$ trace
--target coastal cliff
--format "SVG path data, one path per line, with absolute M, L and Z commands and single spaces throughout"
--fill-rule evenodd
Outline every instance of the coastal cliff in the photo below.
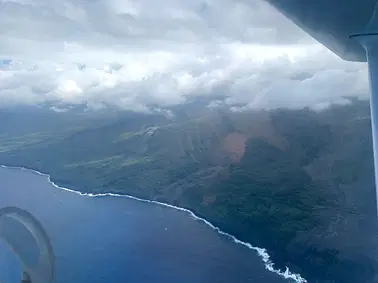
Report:
M 189 209 L 229 233 L 242 240 L 267 249 L 277 267 L 299 273 L 312 282 L 338 282 L 342 283 L 375 282 L 377 269 L 376 211 L 372 147 L 368 102 L 355 100 L 350 104 L 315 112 L 309 109 L 235 112 L 202 108 L 194 113 L 191 109 L 179 109 L 174 119 L 158 114 L 153 115 L 133 114 L 109 116 L 103 119 L 73 115 L 68 119 L 66 114 L 44 114 L 54 116 L 47 121 L 59 121 L 59 128 L 53 122 L 46 124 L 46 117 L 31 113 L 26 120 L 35 121 L 31 130 L 21 118 L 2 113 L 4 121 L 8 120 L 0 138 L 0 163 L 12 166 L 23 166 L 50 174 L 56 183 L 84 192 L 97 193 L 107 192 L 132 195 L 141 198 L 160 201 Z

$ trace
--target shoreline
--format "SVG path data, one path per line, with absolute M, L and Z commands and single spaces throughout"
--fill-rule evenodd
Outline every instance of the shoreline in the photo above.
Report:
M 274 268 L 274 263 L 270 260 L 270 256 L 267 252 L 266 249 L 252 246 L 250 243 L 244 242 L 238 239 L 234 236 L 228 233 L 223 231 L 205 219 L 198 216 L 190 210 L 185 208 L 179 207 L 169 204 L 152 200 L 138 198 L 130 195 L 117 194 L 111 193 L 103 193 L 99 194 L 85 193 L 60 186 L 55 183 L 54 182 L 49 174 L 43 173 L 30 168 L 1 165 L 0 164 L 0 168 L 30 172 L 47 178 L 48 182 L 58 189 L 77 194 L 81 196 L 94 197 L 121 197 L 131 199 L 142 202 L 153 203 L 151 204 L 159 205 L 188 213 L 191 217 L 204 223 L 221 235 L 225 236 L 233 240 L 234 243 L 242 245 L 256 252 L 264 263 L 266 270 L 275 273 L 280 276 L 286 279 L 290 279 L 296 282 L 301 283 L 307 283 L 309 282 L 299 274 L 293 273 L 286 267 L 285 271 L 278 270 Z

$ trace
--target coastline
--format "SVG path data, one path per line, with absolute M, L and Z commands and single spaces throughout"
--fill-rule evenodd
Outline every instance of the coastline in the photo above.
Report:
M 266 250 L 267 249 L 252 246 L 250 243 L 244 242 L 238 239 L 234 236 L 228 233 L 223 231 L 205 219 L 198 216 L 190 210 L 185 208 L 179 207 L 169 204 L 152 200 L 138 198 L 130 195 L 107 193 L 95 194 L 89 193 L 85 193 L 60 186 L 55 183 L 54 182 L 49 174 L 43 173 L 30 168 L 0 165 L 1 168 L 15 170 L 25 171 L 33 173 L 47 178 L 48 182 L 52 184 L 55 187 L 62 190 L 80 195 L 80 196 L 93 197 L 121 197 L 154 204 L 159 205 L 188 213 L 191 217 L 204 223 L 213 229 L 218 233 L 231 239 L 236 243 L 244 246 L 256 252 L 264 263 L 266 269 L 271 272 L 275 273 L 280 276 L 286 279 L 290 279 L 296 282 L 301 283 L 307 283 L 309 282 L 299 274 L 293 273 L 286 267 L 285 271 L 275 269 L 274 264 L 271 260 L 269 255 Z

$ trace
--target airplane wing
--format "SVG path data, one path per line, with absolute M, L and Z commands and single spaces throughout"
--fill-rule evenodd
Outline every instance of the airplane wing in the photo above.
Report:
M 280 11 L 284 15 L 315 39 L 345 60 L 364 62 L 366 61 L 366 53 L 363 47 L 355 40 L 349 38 L 350 35 L 362 32 L 365 28 L 372 17 L 377 0 L 265 0 Z

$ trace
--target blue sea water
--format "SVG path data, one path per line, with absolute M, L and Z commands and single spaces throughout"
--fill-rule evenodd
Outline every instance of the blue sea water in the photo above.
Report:
M 221 234 L 203 221 L 196 219 L 188 212 L 161 205 L 123 197 L 110 196 L 94 197 L 81 195 L 55 187 L 46 177 L 27 170 L 0 168 L 0 207 L 17 206 L 30 212 L 42 223 L 51 240 L 56 258 L 56 282 L 95 283 L 114 282 L 153 283 L 221 283 L 264 282 L 273 283 L 293 281 L 266 269 L 266 265 L 256 251 L 236 242 L 227 235 Z M 19 281 L 20 269 L 15 258 L 5 245 L 0 243 L 0 283 L 11 283 Z

